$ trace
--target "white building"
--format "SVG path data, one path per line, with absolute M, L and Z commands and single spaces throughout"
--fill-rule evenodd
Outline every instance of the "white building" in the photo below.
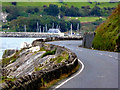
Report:
M 52 28 L 48 30 L 48 33 L 61 33 L 59 29 L 56 29 Z
M 64 36 L 64 33 L 60 33 L 62 32 L 58 29 L 52 28 L 48 30 L 48 33 L 55 34 L 57 34 L 61 36 Z

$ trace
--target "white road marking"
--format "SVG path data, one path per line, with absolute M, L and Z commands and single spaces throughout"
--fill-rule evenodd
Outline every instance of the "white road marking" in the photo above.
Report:
M 72 79 L 78 75 L 83 71 L 84 67 L 84 66 L 83 62 L 78 59 L 78 60 L 82 65 L 82 67 L 78 73 L 77 73 L 73 76 L 69 78 L 56 87 L 54 87 L 56 88 L 52 90 L 55 90 L 63 85 L 67 82 Z

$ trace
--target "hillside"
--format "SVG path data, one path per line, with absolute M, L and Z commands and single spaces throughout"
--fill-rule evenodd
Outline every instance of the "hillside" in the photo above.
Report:
M 117 8 L 112 12 L 111 16 L 109 16 L 107 20 L 103 23 L 97 27 L 96 32 L 95 30 L 96 34 L 95 37 L 93 41 L 93 48 L 96 49 L 102 50 L 113 51 L 120 51 L 120 21 L 119 23 L 120 19 L 120 3 Z
M 115 7 L 116 7 L 116 4 L 117 6 L 119 2 L 114 3 L 104 2 L 96 3 L 98 2 L 91 2 L 93 3 L 87 2 L 61 2 L 63 3 L 57 2 L 17 2 L 17 4 L 15 5 L 20 6 L 45 6 L 43 5 L 49 6 L 49 4 L 54 4 L 60 6 L 58 7 L 64 6 L 68 6 L 69 7 L 73 6 L 79 8 L 81 8 L 83 6 L 90 6 L 90 8 L 92 8 L 96 5 L 100 7 L 101 8 L 108 7 L 112 7 L 110 8 Z M 11 2 L 2 2 L 2 5 L 5 6 L 12 6 Z

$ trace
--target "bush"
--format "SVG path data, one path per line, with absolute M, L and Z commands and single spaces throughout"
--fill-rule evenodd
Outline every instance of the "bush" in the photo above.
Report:
M 10 4 L 15 5 L 17 4 L 17 2 L 13 2 Z

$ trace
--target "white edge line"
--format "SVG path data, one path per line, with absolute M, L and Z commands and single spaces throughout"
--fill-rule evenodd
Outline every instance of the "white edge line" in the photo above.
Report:
M 81 63 L 82 67 L 78 73 L 77 73 L 73 76 L 69 78 L 63 82 L 59 85 L 55 87 L 56 88 L 52 90 L 55 90 L 63 85 L 67 82 L 72 79 L 78 75 L 83 71 L 84 67 L 84 66 L 83 62 L 79 59 L 77 60 Z

